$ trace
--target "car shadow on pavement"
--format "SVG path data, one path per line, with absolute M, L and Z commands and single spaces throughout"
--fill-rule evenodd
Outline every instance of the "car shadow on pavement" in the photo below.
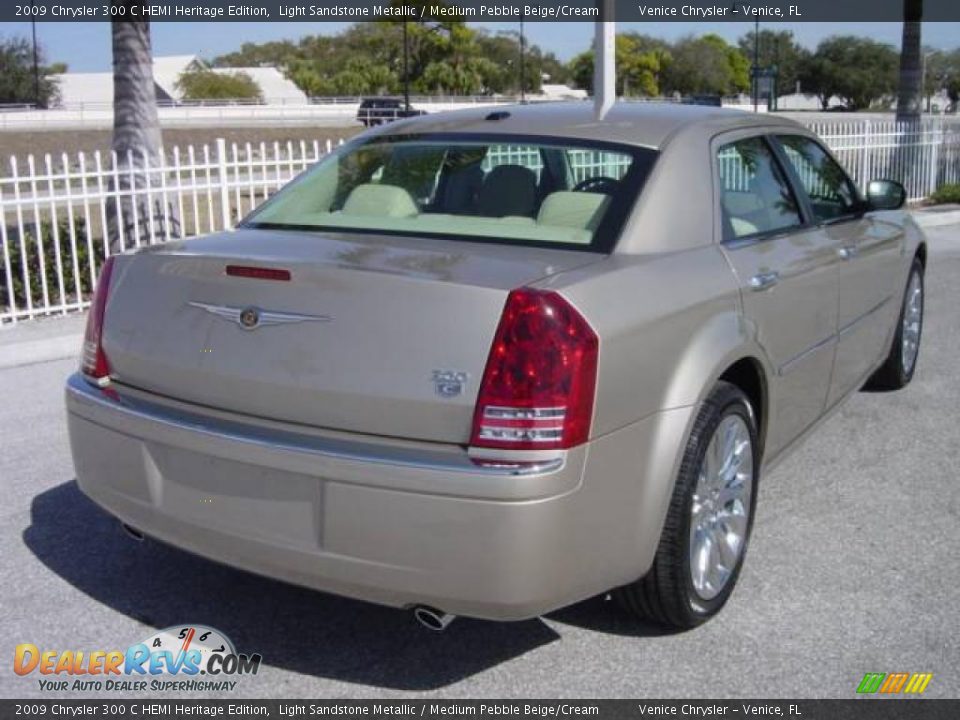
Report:
M 677 635 L 679 631 L 649 622 L 639 620 L 605 595 L 601 595 L 552 612 L 546 617 L 550 620 L 596 632 L 612 635 L 643 638 Z
M 460 618 L 442 634 L 418 626 L 411 613 L 313 591 L 225 566 L 153 541 L 133 542 L 120 528 L 119 523 L 82 494 L 73 480 L 36 495 L 31 502 L 31 525 L 22 533 L 25 544 L 47 568 L 95 600 L 146 625 L 160 629 L 184 623 L 207 624 L 229 635 L 240 652 L 261 654 L 266 665 L 332 680 L 423 692 L 449 685 L 559 639 L 559 635 L 540 620 L 499 623 Z

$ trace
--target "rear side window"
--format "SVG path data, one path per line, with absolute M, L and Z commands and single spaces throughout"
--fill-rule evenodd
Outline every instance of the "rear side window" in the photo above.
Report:
M 780 136 L 778 138 L 788 160 L 809 197 L 814 217 L 821 223 L 854 214 L 859 206 L 859 197 L 855 186 L 841 167 L 818 143 L 804 136 Z
M 740 140 L 723 146 L 718 151 L 718 163 L 721 209 L 723 217 L 725 240 L 754 236 L 801 226 L 802 220 L 798 205 L 782 170 L 765 140 L 757 137 Z

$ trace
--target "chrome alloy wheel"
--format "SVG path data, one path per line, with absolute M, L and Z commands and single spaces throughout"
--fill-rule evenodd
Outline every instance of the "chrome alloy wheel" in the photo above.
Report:
M 913 272 L 910 279 L 904 302 L 902 325 L 901 363 L 904 372 L 909 376 L 913 369 L 918 353 L 922 325 L 923 307 L 923 286 L 921 277 L 918 272 Z
M 746 541 L 754 478 L 753 451 L 750 432 L 744 419 L 740 415 L 732 414 L 722 419 L 711 438 L 701 463 L 696 490 L 691 502 L 690 519 L 689 558 L 692 584 L 697 594 L 704 600 L 712 600 L 724 589 L 731 577 L 743 552 Z

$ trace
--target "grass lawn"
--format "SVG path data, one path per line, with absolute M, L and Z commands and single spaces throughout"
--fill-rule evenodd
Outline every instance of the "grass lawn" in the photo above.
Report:
M 9 156 L 16 155 L 21 166 L 25 166 L 27 155 L 31 153 L 40 161 L 46 152 L 52 154 L 55 167 L 59 167 L 61 154 L 66 151 L 73 161 L 75 154 L 81 151 L 91 154 L 97 150 L 106 153 L 110 148 L 112 130 L 39 130 L 0 132 L 0 175 L 4 175 L 9 169 Z M 163 130 L 163 143 L 168 149 L 179 145 L 184 152 L 189 143 L 199 147 L 206 143 L 214 145 L 217 138 L 225 138 L 228 144 L 235 142 L 239 145 L 246 143 L 277 142 L 284 144 L 288 141 L 336 141 L 342 138 L 348 138 L 358 133 L 362 127 L 328 127 L 293 126 L 289 127 L 171 128 Z

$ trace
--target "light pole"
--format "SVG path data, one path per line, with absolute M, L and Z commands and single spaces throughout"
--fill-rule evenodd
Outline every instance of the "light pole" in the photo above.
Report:
M 34 88 L 34 99 L 35 105 L 38 109 L 41 105 L 40 90 L 40 86 L 37 39 L 35 15 L 33 11 L 34 5 L 34 0 L 31 0 L 31 17 L 33 60 Z
M 520 68 L 520 95 L 521 103 L 525 103 L 525 47 L 524 22 L 521 17 L 520 24 L 520 35 L 519 39 L 520 57 L 519 70 Z
M 600 20 L 594 23 L 595 27 L 594 48 L 595 56 L 593 80 L 594 106 L 595 117 L 599 120 L 603 118 L 612 107 L 616 98 L 615 75 L 616 71 L 615 52 L 616 25 L 615 20 L 615 0 L 596 0 L 596 6 L 599 11 Z
M 931 106 L 931 96 L 927 93 L 926 84 L 927 60 L 938 52 L 934 50 L 923 55 L 922 60 L 921 83 L 920 85 L 922 94 L 926 100 L 926 111 L 929 115 Z
M 404 86 L 404 95 L 405 111 L 409 113 L 410 107 L 409 77 L 408 64 L 409 47 L 408 36 L 407 19 L 403 20 L 403 64 Z
M 758 113 L 759 95 L 759 22 L 758 18 L 755 22 L 754 47 L 754 59 L 752 73 L 752 85 L 754 113 Z

